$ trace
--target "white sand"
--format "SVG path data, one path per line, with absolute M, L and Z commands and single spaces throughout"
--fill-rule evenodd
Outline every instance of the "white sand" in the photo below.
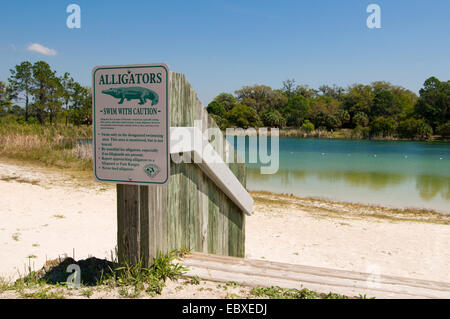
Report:
M 246 257 L 366 272 L 379 272 L 385 275 L 396 275 L 414 278 L 450 282 L 450 226 L 432 223 L 407 221 L 395 222 L 388 219 L 349 216 L 321 212 L 316 209 L 301 208 L 295 205 L 271 205 L 259 203 L 255 207 L 254 215 L 247 218 L 246 231 Z M 72 256 L 74 249 L 76 259 L 89 257 L 109 258 L 116 245 L 116 197 L 114 185 L 108 185 L 91 182 L 81 182 L 54 170 L 0 163 L 0 276 L 14 278 L 30 264 L 35 269 L 40 269 L 46 259 L 52 259 L 65 254 Z M 324 208 L 333 209 L 331 204 L 323 204 Z
M 81 187 L 72 179 L 64 175 L 33 167 L 20 168 L 10 165 L 0 164 L 0 276 L 17 278 L 18 272 L 24 273 L 29 264 L 36 269 L 40 269 L 47 259 L 52 259 L 65 254 L 72 257 L 74 250 L 76 259 L 86 258 L 91 255 L 100 258 L 109 257 L 114 250 L 116 242 L 116 214 L 115 189 L 110 186 L 104 191 L 104 185 L 98 184 L 94 186 Z M 18 177 L 22 182 L 16 180 L 4 181 L 5 177 Z M 26 258 L 30 256 L 37 256 L 33 258 Z M 39 183 L 34 185 L 29 182 Z
M 257 204 L 254 215 L 247 219 L 246 230 L 247 239 L 246 254 L 249 258 L 273 260 L 282 262 L 387 275 L 393 275 L 435 281 L 450 282 L 450 226 L 424 222 L 398 221 L 367 217 L 349 217 L 329 214 L 292 207 L 280 207 L 264 204 Z

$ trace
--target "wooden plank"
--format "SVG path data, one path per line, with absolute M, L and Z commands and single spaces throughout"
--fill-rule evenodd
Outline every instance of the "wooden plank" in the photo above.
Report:
M 181 172 L 182 166 L 171 163 L 171 177 L 169 185 L 168 194 L 168 243 L 169 250 L 177 249 L 177 233 L 176 224 L 177 226 L 177 217 L 179 213 L 180 193 L 180 186 L 182 174 Z
M 195 250 L 207 253 L 208 251 L 208 230 L 209 204 L 208 195 L 209 197 L 208 188 L 209 178 L 205 174 L 201 173 L 201 177 L 199 178 L 198 189 L 198 199 L 199 203 L 198 218 L 200 224 L 199 228 L 200 234 L 200 240 L 198 248 Z M 212 127 L 209 123 L 210 118 L 207 113 L 205 109 L 200 102 L 200 107 L 196 108 L 201 112 L 200 118 L 202 119 L 202 126 L 204 129 Z
M 146 190 L 148 206 L 149 226 L 149 254 L 148 252 L 149 260 L 149 264 L 160 254 L 166 254 L 168 251 L 168 218 L 167 209 L 168 199 L 167 201 L 168 193 L 168 186 L 149 186 L 147 190 Z
M 209 183 L 208 186 L 208 200 L 209 198 L 208 205 L 208 243 L 207 252 L 213 254 L 217 254 L 220 252 L 219 247 L 219 230 L 218 225 L 219 207 L 220 195 L 216 189 L 216 185 Z
M 228 255 L 230 251 L 229 250 L 229 235 L 233 232 L 230 232 L 230 225 L 229 220 L 231 211 L 235 205 L 234 203 L 230 201 L 228 197 L 223 193 L 221 194 L 222 198 L 222 208 L 220 216 L 220 222 L 221 228 L 220 228 L 222 233 L 220 238 L 221 242 L 220 249 L 222 255 Z
M 246 216 L 241 213 L 240 208 L 236 207 L 230 212 L 229 221 L 231 225 L 232 232 L 229 234 L 230 250 L 228 254 L 230 256 L 245 257 L 245 220 Z M 229 164 L 230 169 L 237 178 L 244 188 L 246 185 L 246 166 L 238 163 L 239 156 L 237 152 L 234 152 L 234 162 Z
M 187 177 L 186 181 L 187 187 L 186 210 L 187 214 L 186 215 L 185 225 L 186 233 L 186 248 L 193 250 L 197 249 L 196 244 L 196 236 L 198 229 L 197 221 L 196 217 L 198 213 L 197 194 L 197 180 L 199 172 L 196 171 L 195 165 L 189 165 L 187 168 Z
M 139 246 L 140 252 L 140 260 L 147 266 L 151 264 L 154 256 L 152 249 L 152 245 L 154 244 L 155 240 L 155 235 L 152 228 L 152 222 L 151 217 L 149 213 L 149 186 L 138 186 L 139 196 L 139 225 L 140 235 L 139 239 L 140 241 Z
M 296 272 L 326 277 L 345 278 L 355 280 L 365 281 L 369 275 L 368 273 L 333 269 L 322 267 L 307 266 L 301 265 L 284 263 L 262 260 L 245 259 L 226 256 L 227 257 L 207 254 L 201 254 L 194 252 L 189 255 L 189 259 L 198 261 L 204 263 L 217 263 L 228 266 L 238 265 L 249 266 L 254 268 L 258 268 L 275 272 L 281 271 Z M 430 287 L 431 284 L 434 289 L 445 289 L 450 290 L 450 283 L 437 282 L 393 276 L 388 276 L 384 275 L 380 277 L 380 283 L 395 284 L 400 284 L 407 283 L 408 285 L 420 287 Z
M 126 261 L 132 263 L 139 262 L 141 258 L 140 253 L 140 218 L 139 205 L 140 201 L 139 196 L 139 186 L 135 185 L 127 185 L 117 184 L 117 210 L 118 230 L 118 234 L 117 238 L 118 242 L 118 257 L 120 262 L 122 263 Z
M 366 273 L 338 270 L 319 267 L 314 267 L 267 261 L 246 259 L 197 253 L 193 253 L 182 260 L 182 264 L 189 267 L 188 276 L 198 276 L 204 279 L 223 282 L 234 281 L 247 285 L 267 287 L 276 286 L 299 289 L 303 287 L 323 293 L 333 292 L 351 296 L 362 294 L 379 298 L 450 298 L 450 283 L 445 283 L 392 276 L 379 276 L 376 284 L 368 285 L 368 280 L 371 275 Z
M 228 218 L 229 226 L 228 243 L 229 241 L 229 250 L 226 255 L 230 256 L 245 257 L 245 220 L 246 216 L 242 214 L 242 212 L 236 207 L 230 210 Z
M 275 272 L 280 271 L 291 271 L 304 273 L 321 276 L 326 276 L 340 278 L 348 278 L 362 281 L 367 280 L 368 275 L 370 274 L 361 272 L 343 270 L 339 270 L 322 267 L 309 266 L 276 262 L 264 260 L 248 259 L 239 258 L 228 256 L 227 257 L 193 252 L 189 255 L 189 259 L 208 262 L 215 262 L 226 265 L 235 265 L 233 264 L 249 265 L 256 268 L 268 269 Z M 424 280 L 395 276 L 382 275 L 380 278 L 380 282 L 390 284 L 401 284 L 405 283 L 412 286 L 423 287 L 427 287 L 437 289 L 450 290 L 450 283 Z
M 198 213 L 201 225 L 200 224 L 201 233 L 200 242 L 197 251 L 200 251 L 206 253 L 208 252 L 208 224 L 209 212 L 208 187 L 208 178 L 204 175 L 202 175 L 201 181 L 199 184 L 199 190 L 198 194 L 199 198 L 199 213 Z

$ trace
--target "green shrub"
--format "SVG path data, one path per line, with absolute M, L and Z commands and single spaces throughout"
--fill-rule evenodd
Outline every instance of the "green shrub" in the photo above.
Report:
M 312 133 L 310 132 L 314 131 L 315 127 L 313 123 L 312 123 L 308 120 L 306 120 L 302 125 L 301 127 L 303 131 L 307 133 Z
M 360 112 L 356 113 L 352 120 L 354 125 L 357 126 L 365 127 L 368 125 L 369 121 L 369 117 L 363 112 Z
M 352 138 L 361 139 L 365 139 L 369 137 L 370 133 L 370 129 L 369 127 L 365 127 L 358 125 L 351 131 L 351 136 Z
M 448 138 L 450 138 L 450 121 L 447 121 L 447 122 L 439 126 L 438 126 L 436 130 L 438 134 L 439 134 L 443 137 Z
M 400 137 L 409 138 L 430 138 L 433 132 L 431 127 L 422 119 L 414 119 L 410 118 L 412 119 L 407 119 L 400 122 L 398 126 L 398 133 Z
M 418 136 L 423 139 L 432 137 L 433 131 L 432 127 L 423 121 L 419 124 L 418 129 Z
M 370 124 L 370 132 L 371 136 L 380 137 L 391 137 L 395 134 L 397 126 L 396 122 L 393 119 L 381 117 L 376 117 Z
M 262 124 L 259 117 L 257 112 L 253 109 L 244 104 L 239 104 L 234 106 L 230 111 L 226 113 L 226 117 L 229 122 L 232 123 L 238 127 L 246 128 L 251 127 L 258 127 Z
M 216 101 L 211 101 L 213 102 L 209 103 L 206 109 L 209 114 L 212 115 L 214 114 L 215 115 L 222 117 L 225 115 L 226 111 L 225 107 L 220 103 Z
M 262 120 L 265 126 L 272 127 L 282 127 L 286 124 L 286 120 L 284 118 L 278 111 L 273 109 L 268 110 L 262 114 Z

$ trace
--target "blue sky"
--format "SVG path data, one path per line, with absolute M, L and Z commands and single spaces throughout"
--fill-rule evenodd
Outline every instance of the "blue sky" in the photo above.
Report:
M 0 80 L 5 81 L 9 75 L 9 69 L 24 60 L 34 61 L 44 60 L 61 74 L 67 71 L 83 85 L 90 85 L 92 67 L 102 65 L 165 62 L 172 71 L 184 73 L 205 105 L 220 92 L 231 92 L 243 86 L 258 83 L 280 88 L 284 79 L 295 78 L 298 84 L 307 84 L 316 88 L 322 84 L 346 86 L 353 83 L 368 83 L 378 80 L 386 80 L 418 92 L 425 79 L 432 75 L 444 80 L 450 80 L 450 0 L 416 1 L 397 0 L 371 1 L 354 0 L 264 1 L 226 0 L 118 1 L 110 0 L 34 1 L 16 0 L 2 2 L 0 12 Z M 368 14 L 365 9 L 371 2 L 381 6 L 381 29 L 370 29 L 365 25 Z M 71 2 L 81 6 L 81 29 L 68 29 L 66 8 Z M 26 49 L 34 42 L 57 52 L 53 55 L 46 55 Z

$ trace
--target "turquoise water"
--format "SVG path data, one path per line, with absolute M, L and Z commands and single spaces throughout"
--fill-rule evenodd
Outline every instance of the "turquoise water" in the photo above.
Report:
M 450 143 L 437 143 L 398 141 L 343 140 L 279 138 L 280 163 L 278 172 L 272 175 L 264 175 L 260 173 L 259 164 L 247 163 L 248 171 L 247 185 L 248 189 L 292 194 L 304 197 L 313 197 L 339 201 L 353 202 L 403 208 L 409 207 L 431 209 L 450 214 Z M 249 151 L 248 138 L 245 153 Z

